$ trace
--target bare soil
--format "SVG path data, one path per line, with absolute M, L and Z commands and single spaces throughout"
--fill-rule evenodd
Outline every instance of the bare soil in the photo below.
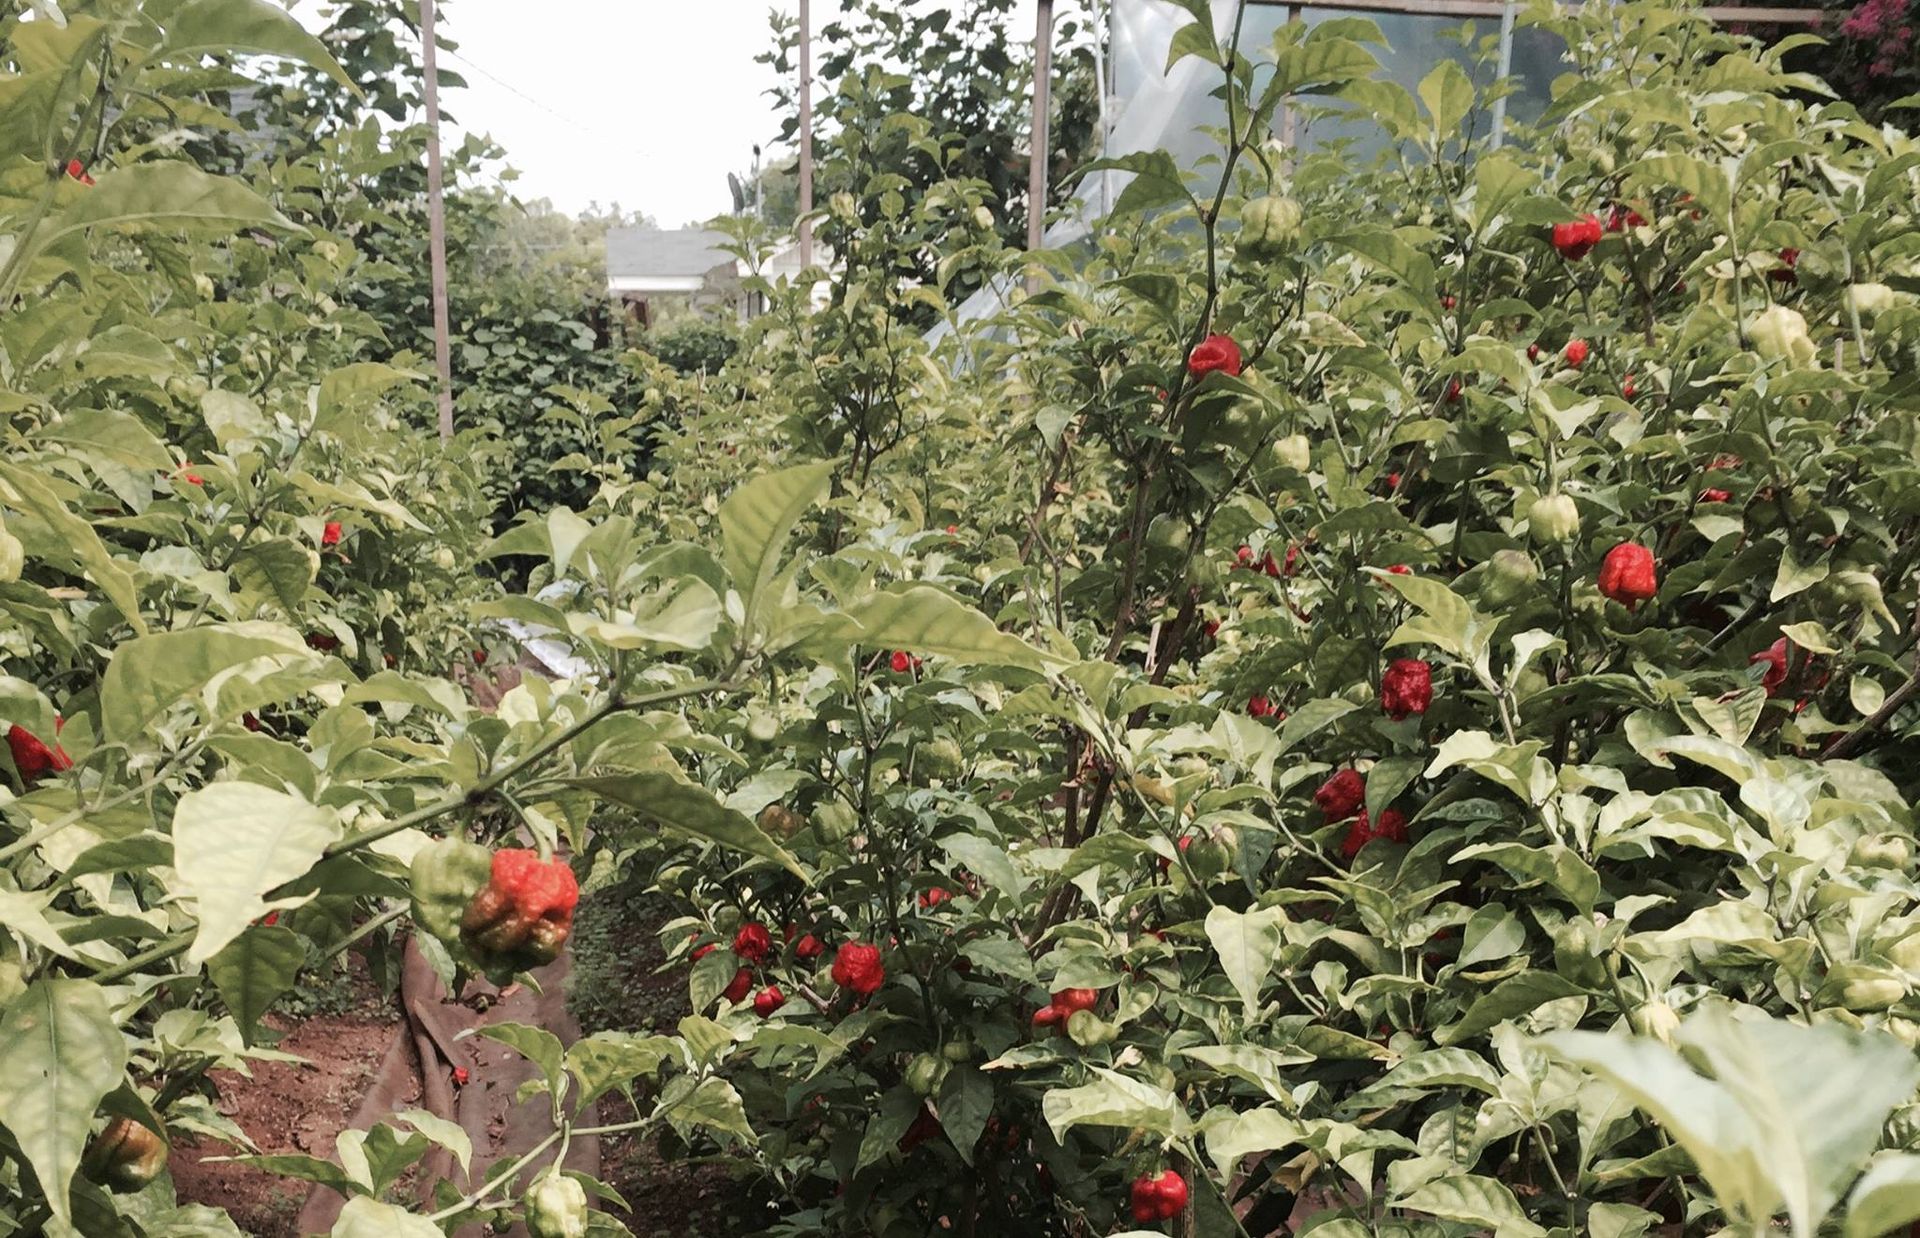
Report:
M 267 1154 L 299 1153 L 331 1160 L 336 1136 L 349 1122 L 394 1038 L 402 1019 L 356 958 L 346 982 L 344 1010 L 295 1018 L 271 1014 L 264 1022 L 287 1035 L 275 1048 L 304 1058 L 301 1064 L 266 1062 L 252 1065 L 252 1079 L 226 1070 L 209 1076 L 219 1092 L 219 1107 Z M 245 1151 L 210 1139 L 177 1141 L 169 1164 L 180 1200 L 226 1209 L 242 1230 L 256 1238 L 298 1238 L 295 1220 L 310 1190 L 309 1184 L 269 1174 L 241 1164 L 204 1159 L 237 1155 Z

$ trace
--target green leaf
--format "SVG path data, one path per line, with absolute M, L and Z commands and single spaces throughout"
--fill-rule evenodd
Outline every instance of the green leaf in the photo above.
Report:
M 1329 239 L 1336 245 L 1342 245 L 1400 282 L 1411 293 L 1423 316 L 1434 317 L 1437 313 L 1437 277 L 1431 259 L 1408 244 L 1392 232 L 1371 229 L 1338 235 Z
M 1731 188 L 1725 172 L 1704 160 L 1681 154 L 1661 154 L 1646 158 L 1625 169 L 1625 175 L 1631 182 L 1670 185 L 1692 194 L 1712 219 L 1723 220 L 1731 197 Z
M 754 631 L 760 610 L 769 601 L 763 596 L 776 575 L 782 550 L 801 516 L 827 494 L 837 462 L 826 461 L 761 475 L 743 484 L 720 505 L 718 516 L 722 538 L 724 560 L 746 612 L 745 628 Z
M 365 96 L 325 47 L 286 10 L 264 0 L 188 0 L 164 20 L 166 36 L 151 58 L 155 60 L 196 60 L 203 55 L 250 54 L 277 56 L 302 62 L 326 74 L 357 97 Z
M 457 1123 L 437 1116 L 425 1110 L 413 1109 L 398 1113 L 395 1118 L 412 1126 L 434 1143 L 446 1149 L 453 1154 L 463 1171 L 468 1171 L 472 1154 L 471 1139 L 466 1130 Z
M 1583 914 L 1591 914 L 1602 893 L 1602 885 L 1597 872 L 1571 848 L 1558 843 L 1536 848 L 1517 843 L 1471 845 L 1452 855 L 1450 864 L 1478 858 L 1497 864 L 1525 885 L 1536 881 L 1546 883 L 1558 891 Z
M 305 940 L 284 925 L 250 927 L 208 961 L 208 974 L 248 1042 L 261 1018 L 278 998 L 291 989 L 307 956 Z
M 1428 1183 L 1396 1201 L 1396 1207 L 1473 1225 L 1493 1228 L 1504 1238 L 1545 1238 L 1547 1231 L 1530 1219 L 1509 1188 L 1493 1179 L 1478 1175 L 1458 1175 Z
M 995 1097 L 993 1086 L 978 1068 L 969 1064 L 960 1064 L 951 1068 L 942 1082 L 938 1100 L 938 1112 L 942 1126 L 964 1162 L 971 1164 L 975 1147 L 993 1110 Z
M 1402 1088 L 1424 1089 L 1442 1087 L 1463 1087 L 1495 1095 L 1500 1093 L 1500 1075 L 1478 1053 L 1456 1048 L 1443 1048 L 1419 1053 L 1404 1060 L 1372 1086 L 1379 1089 Z
M 1585 994 L 1585 990 L 1556 973 L 1529 971 L 1507 979 L 1472 1004 L 1459 1022 L 1436 1030 L 1435 1040 L 1442 1045 L 1454 1045 L 1484 1033 L 1500 1023 L 1529 1012 L 1546 1002 Z
M 476 1028 L 476 1034 L 507 1046 L 539 1068 L 550 1089 L 558 1095 L 565 1072 L 566 1050 L 559 1037 L 543 1028 L 513 1023 L 501 1023 Z
M 224 781 L 181 796 L 173 818 L 174 860 L 178 893 L 197 902 L 200 921 L 187 959 L 196 966 L 211 959 L 270 909 L 262 895 L 306 874 L 343 832 L 336 811 L 311 804 L 291 794 L 248 783 Z
M 0 477 L 14 493 L 22 510 L 45 522 L 77 562 L 101 589 L 136 633 L 144 636 L 146 628 L 140 609 L 138 593 L 132 577 L 113 557 L 99 538 L 91 524 L 72 513 L 54 492 L 24 467 L 0 462 Z
M 1221 64 L 1221 51 L 1213 32 L 1210 21 L 1196 21 L 1178 28 L 1170 41 L 1168 56 L 1163 71 L 1169 71 L 1181 60 L 1189 56 L 1197 56 L 1215 65 Z
M 806 882 L 811 879 L 794 856 L 765 833 L 754 820 L 726 806 L 706 788 L 663 773 L 635 772 L 622 775 L 573 779 L 569 784 L 630 808 L 661 825 L 752 855 L 772 860 Z
M 609 620 L 585 614 L 569 614 L 569 626 L 574 634 L 614 649 L 627 650 L 654 646 L 691 651 L 706 648 L 712 641 L 722 615 L 720 599 L 706 582 L 695 578 L 679 582 L 679 587 L 642 601 L 654 604 L 629 616 Z
M 203 419 L 219 447 L 224 451 L 238 443 L 263 437 L 272 425 L 254 401 L 239 393 L 216 388 L 208 390 L 201 398 L 200 405 Z
M 1258 1014 L 1260 993 L 1279 956 L 1287 918 L 1283 908 L 1277 906 L 1242 914 L 1216 904 L 1205 918 L 1205 930 L 1220 959 L 1225 974 L 1242 998 L 1244 1017 L 1250 1024 Z
M 915 585 L 868 596 L 841 614 L 830 617 L 819 633 L 809 639 L 809 645 L 841 644 L 879 650 L 894 649 L 945 656 L 960 662 L 985 663 L 1018 667 L 1044 673 L 1067 663 L 999 629 L 980 611 L 931 586 Z
M 362 416 L 375 400 L 393 388 L 409 382 L 424 381 L 427 375 L 375 362 L 362 362 L 336 368 L 328 372 L 320 383 L 315 416 L 310 428 L 314 433 L 331 433 L 353 438 L 360 427 Z
M 1204 1122 L 1206 1151 L 1222 1174 L 1230 1175 L 1237 1172 L 1244 1157 L 1252 1154 L 1276 1151 L 1307 1141 L 1308 1128 L 1300 1121 L 1271 1107 L 1262 1107 Z
M 102 1099 L 121 1083 L 128 1059 L 126 1039 L 115 1024 L 104 990 L 90 981 L 42 979 L 6 1006 L 0 1027 L 0 1124 L 10 1133 L 40 1183 L 45 1203 L 59 1222 L 72 1222 L 69 1189 L 88 1138 L 91 1120 Z
M 1186 1138 L 1191 1132 L 1191 1123 L 1185 1110 L 1170 1092 L 1100 1067 L 1091 1067 L 1093 1082 L 1080 1087 L 1050 1090 L 1043 1099 L 1043 1113 L 1057 1140 L 1064 1140 L 1065 1134 L 1076 1126 L 1141 1127 L 1164 1137 Z
M 616 1086 L 626 1090 L 634 1079 L 653 1076 L 666 1061 L 679 1059 L 679 1045 L 669 1037 L 659 1036 L 642 1037 L 620 1032 L 599 1032 L 575 1042 L 566 1052 L 567 1067 L 580 1084 L 579 1104 L 587 1105 Z
M 330 1233 L 330 1238 L 445 1238 L 440 1228 L 424 1218 L 403 1209 L 360 1195 L 348 1201 Z
M 260 621 L 225 625 L 209 625 L 139 637 L 116 648 L 102 682 L 101 695 L 105 738 L 122 743 L 138 738 L 176 702 L 210 684 L 216 677 L 256 659 L 275 659 L 274 665 L 315 657 L 298 634 L 284 626 Z
M 166 447 L 136 418 L 125 412 L 93 409 L 77 409 L 70 411 L 44 428 L 34 437 L 76 450 L 77 455 L 107 460 L 135 470 L 170 471 L 174 465 Z
M 1280 729 L 1279 746 L 1282 753 L 1360 707 L 1354 703 L 1337 697 L 1310 700 L 1290 714 Z
M 1456 60 L 1443 57 L 1418 85 L 1417 92 L 1432 119 L 1436 145 L 1442 145 L 1459 135 L 1460 123 L 1473 108 L 1476 98 L 1475 86 Z
M 1845 1238 L 1875 1238 L 1920 1219 L 1920 1156 L 1906 1153 L 1887 1153 L 1875 1160 L 1851 1191 L 1845 1225 Z
M 678 1128 L 694 1126 L 735 1134 L 752 1143 L 756 1138 L 746 1116 L 742 1099 L 731 1083 L 716 1076 L 707 1076 L 688 1092 L 670 1085 L 662 1097 L 661 1110 Z M 673 1082 L 680 1085 L 688 1076 L 679 1076 Z
M 50 217 L 33 241 L 33 252 L 41 252 L 65 236 L 104 226 L 126 232 L 195 230 L 222 232 L 254 227 L 294 232 L 304 232 L 239 180 L 211 175 L 184 161 L 168 160 L 134 165 L 102 172 L 95 186 L 66 209 Z

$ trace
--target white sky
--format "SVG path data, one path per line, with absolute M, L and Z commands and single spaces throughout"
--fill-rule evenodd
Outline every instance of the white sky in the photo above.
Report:
M 770 69 L 753 61 L 770 46 L 769 8 L 795 12 L 795 0 L 440 0 L 443 31 L 461 46 L 443 62 L 470 83 L 467 89 L 446 92 L 441 105 L 468 130 L 487 133 L 507 152 L 507 162 L 521 173 L 510 189 L 523 199 L 549 198 L 563 211 L 576 212 L 592 202 L 643 211 L 665 227 L 684 226 L 730 209 L 726 173 L 747 171 L 754 143 L 771 144 L 780 126 L 765 91 L 774 84 Z M 812 0 L 815 31 L 838 14 L 841 0 Z M 1033 21 L 1032 1 L 1024 0 L 1014 29 L 1027 32 Z M 313 27 L 316 0 L 301 0 L 295 10 Z

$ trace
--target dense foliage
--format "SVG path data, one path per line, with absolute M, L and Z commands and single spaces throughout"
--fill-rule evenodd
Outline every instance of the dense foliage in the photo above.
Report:
M 1920 904 L 1912 832 L 1920 769 L 1920 487 L 1920 146 L 1694 15 L 1651 3 L 1534 12 L 1572 61 L 1540 126 L 1492 153 L 1460 142 L 1485 98 L 1450 64 L 1408 91 L 1378 80 L 1368 21 L 1288 26 L 1252 60 L 1202 18 L 1173 47 L 1221 70 L 1221 157 L 1195 171 L 1140 153 L 1107 228 L 1082 251 L 1031 263 L 1041 290 L 937 345 L 910 327 L 992 276 L 1027 274 L 992 226 L 999 199 L 921 127 L 928 178 L 903 183 L 893 149 L 848 137 L 823 153 L 846 181 L 820 222 L 843 266 L 818 311 L 808 287 L 761 285 L 776 309 L 717 376 L 632 357 L 641 411 L 587 386 L 559 397 L 593 436 L 589 489 L 486 540 L 484 469 L 506 453 L 483 426 L 445 453 L 417 428 L 423 395 L 341 281 L 377 257 L 325 214 L 365 186 L 325 147 L 212 175 L 151 129 L 205 124 L 206 53 L 242 50 L 335 63 L 271 3 L 113 1 L 5 25 L 0 134 L 0 343 L 8 440 L 0 468 L 0 714 L 11 760 L 0 859 L 0 1234 L 235 1234 L 214 1209 L 177 1203 L 161 1165 L 171 1133 L 241 1134 L 218 1111 L 206 1073 L 272 1050 L 260 1016 L 315 966 L 410 925 L 440 965 L 507 975 L 561 948 L 577 906 L 638 870 L 682 909 L 664 933 L 695 1007 L 673 1035 L 497 1030 L 540 1068 L 561 1141 L 581 1132 L 670 1129 L 691 1148 L 728 1155 L 782 1204 L 774 1234 L 1115 1234 L 1515 1235 L 1888 1230 L 1920 1217 Z M 405 1171 L 458 1130 L 416 1111 L 317 1158 L 262 1161 L 352 1196 L 336 1235 L 425 1235 L 520 1216 L 537 1235 L 623 1232 L 564 1174 L 412 1188 Z M 482 713 L 456 676 L 502 618 L 562 633 L 593 671 L 574 681 L 529 680 Z M 1370 115 L 1393 139 L 1379 168 L 1269 141 L 1282 99 Z M 626 446 L 650 409 L 675 428 L 645 464 Z M 477 562 L 534 564 L 524 593 L 485 585 Z

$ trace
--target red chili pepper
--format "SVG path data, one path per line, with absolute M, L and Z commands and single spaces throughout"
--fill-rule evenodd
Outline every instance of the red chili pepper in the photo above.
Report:
M 1199 378 L 1216 371 L 1232 376 L 1237 376 L 1241 373 L 1243 360 L 1240 348 L 1230 336 L 1213 334 L 1194 347 L 1188 358 L 1188 370 L 1193 377 Z
M 1659 589 L 1654 557 L 1651 550 L 1634 542 L 1623 542 L 1609 551 L 1604 560 L 1598 575 L 1599 590 L 1607 597 L 1623 603 L 1632 611 L 1640 601 L 1654 597 Z
M 1365 780 L 1359 772 L 1351 768 L 1341 768 L 1315 791 L 1313 799 L 1328 821 L 1346 820 L 1361 811 L 1365 801 Z
M 1587 255 L 1600 241 L 1605 233 L 1597 215 L 1589 213 L 1575 222 L 1555 224 L 1552 229 L 1552 244 L 1564 259 L 1575 262 Z
M 1424 714 L 1430 705 L 1432 698 L 1431 668 L 1426 662 L 1415 659 L 1398 659 L 1391 663 L 1383 677 L 1380 698 L 1383 711 L 1390 719 L 1401 720 L 1413 714 Z

